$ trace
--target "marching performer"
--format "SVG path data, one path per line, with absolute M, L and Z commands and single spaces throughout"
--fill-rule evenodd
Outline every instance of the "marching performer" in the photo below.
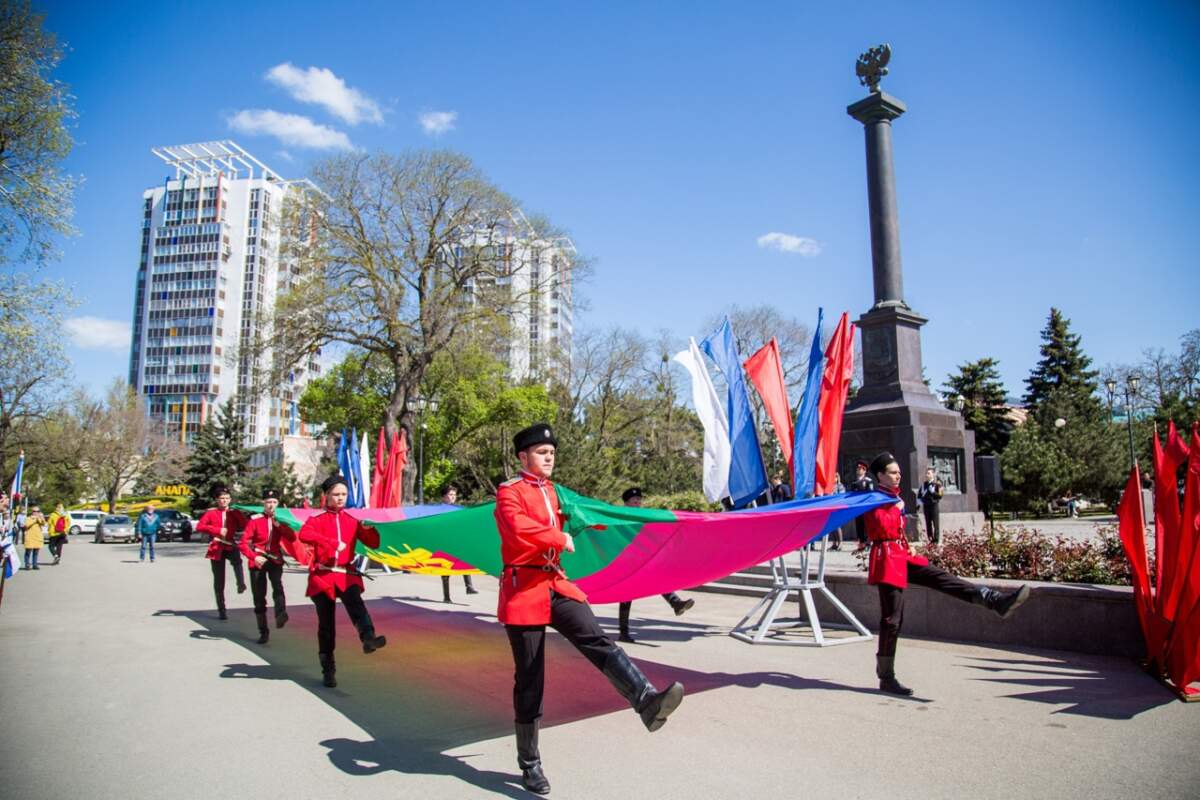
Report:
M 878 586 L 881 609 L 877 658 L 877 672 L 881 691 L 906 696 L 914 692 L 895 678 L 894 659 L 903 617 L 904 590 L 910 582 L 950 595 L 964 601 L 983 605 L 1004 619 L 1029 598 L 1029 586 L 1022 586 L 1010 592 L 1000 592 L 984 586 L 978 586 L 928 563 L 927 558 L 915 554 L 907 539 L 903 499 L 899 498 L 902 476 L 899 464 L 891 453 L 882 453 L 868 467 L 878 490 L 896 497 L 897 503 L 872 510 L 866 516 L 866 531 L 871 544 L 867 583 Z
M 335 647 L 335 615 L 336 599 L 340 598 L 347 613 L 358 632 L 364 653 L 370 654 L 386 645 L 386 636 L 377 636 L 369 613 L 362 599 L 363 583 L 361 575 L 353 566 L 356 542 L 360 542 L 371 548 L 379 548 L 380 539 L 378 531 L 362 523 L 345 511 L 348 489 L 346 481 L 339 476 L 332 476 L 323 483 L 325 509 L 309 517 L 298 533 L 298 540 L 313 547 L 307 591 L 316 608 L 318 619 L 318 649 L 324 686 L 336 687 L 334 651 Z
M 269 630 L 266 611 L 266 595 L 268 579 L 272 588 L 276 628 L 282 628 L 288 620 L 285 595 L 282 583 L 283 555 L 281 547 L 281 540 L 294 540 L 296 535 L 289 527 L 274 518 L 279 504 L 278 493 L 275 489 L 266 489 L 262 496 L 263 513 L 253 516 L 243 532 L 240 546 L 249 566 L 251 591 L 253 596 L 255 615 L 260 635 L 256 643 L 265 644 L 269 639 Z
M 563 551 L 574 551 L 573 538 L 564 531 L 564 519 L 553 484 L 549 480 L 555 464 L 556 440 L 548 424 L 536 424 L 515 434 L 514 447 L 521 464 L 520 475 L 498 487 L 495 514 L 500 536 L 503 565 L 498 606 L 498 620 L 505 625 L 515 664 L 514 701 L 518 759 L 525 788 L 539 795 L 551 791 L 542 769 L 538 744 L 538 725 L 542 713 L 545 627 L 550 624 L 599 669 L 638 713 L 649 731 L 658 730 L 682 700 L 684 688 L 678 681 L 660 693 L 600 628 L 583 593 L 567 578 L 558 560 Z
M 205 557 L 211 561 L 213 585 L 220 620 L 227 620 L 224 590 L 226 577 L 225 562 L 229 562 L 233 569 L 239 594 L 246 592 L 245 579 L 240 555 L 234 534 L 244 529 L 248 521 L 247 516 L 238 510 L 230 508 L 231 496 L 229 488 L 221 486 L 212 493 L 217 506 L 205 512 L 196 525 L 196 530 L 212 537 Z

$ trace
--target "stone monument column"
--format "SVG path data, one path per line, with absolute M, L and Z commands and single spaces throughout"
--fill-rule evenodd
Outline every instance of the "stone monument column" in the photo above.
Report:
M 958 526 L 944 515 L 979 510 L 974 475 L 974 433 L 966 430 L 961 415 L 944 407 L 923 381 L 920 329 L 928 320 L 912 310 L 904 300 L 896 183 L 892 155 L 892 123 L 908 110 L 902 101 L 883 92 L 879 87 L 892 51 L 886 44 L 860 55 L 857 70 L 860 81 L 870 89 L 870 95 L 847 107 L 847 113 L 863 125 L 865 137 L 874 305 L 855 322 L 861 332 L 863 384 L 848 404 L 842 432 L 840 466 L 844 475 L 853 475 L 853 462 L 861 458 L 869 461 L 885 449 L 896 456 L 905 475 L 903 496 L 910 515 L 916 511 L 915 493 L 928 466 L 934 465 L 948 487 L 941 506 L 946 531 Z

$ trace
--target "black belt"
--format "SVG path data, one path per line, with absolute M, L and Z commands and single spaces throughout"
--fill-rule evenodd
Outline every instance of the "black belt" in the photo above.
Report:
M 520 568 L 531 569 L 537 569 L 546 572 L 552 572 L 561 571 L 561 567 L 549 563 L 540 565 L 536 564 L 507 564 L 503 565 L 505 569 L 516 569 Z

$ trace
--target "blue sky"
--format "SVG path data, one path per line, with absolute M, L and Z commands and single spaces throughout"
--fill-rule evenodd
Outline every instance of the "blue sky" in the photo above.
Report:
M 85 301 L 75 314 L 113 322 L 76 325 L 109 347 L 69 346 L 79 383 L 96 391 L 127 370 L 128 344 L 120 341 L 132 312 L 141 192 L 168 172 L 150 147 L 231 138 L 283 175 L 301 178 L 312 161 L 346 146 L 394 150 L 443 146 L 465 152 L 529 211 L 547 213 L 596 264 L 578 326 L 668 329 L 683 339 L 731 304 L 771 304 L 812 324 L 818 305 L 857 316 L 872 304 L 862 128 L 844 110 L 866 93 L 853 75 L 856 54 L 884 40 L 893 46 L 891 73 L 882 86 L 910 109 L 893 127 L 907 302 L 931 319 L 922 337 L 926 371 L 936 386 L 960 362 L 992 355 L 1014 394 L 1037 358 L 1038 334 L 1052 305 L 1063 308 L 1097 364 L 1135 360 L 1143 347 L 1176 348 L 1180 334 L 1198 326 L 1197 202 L 1200 79 L 1193 63 L 1200 7 L 1190 2 L 788 3 L 234 3 L 40 3 L 48 24 L 72 49 L 58 73 L 77 97 L 77 146 L 66 167 L 86 179 L 76 201 L 77 237 L 49 273 L 67 280 Z M 758 244 L 772 232 L 803 240 L 790 253 Z

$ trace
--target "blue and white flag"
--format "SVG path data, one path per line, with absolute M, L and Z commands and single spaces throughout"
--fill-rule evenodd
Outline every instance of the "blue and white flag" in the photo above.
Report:
M 720 328 L 701 342 L 701 346 L 726 378 L 726 409 L 731 447 L 731 457 L 729 479 L 729 495 L 734 508 L 741 508 L 767 491 L 768 483 L 754 419 L 742 370 L 742 360 L 738 352 L 729 320 L 726 316 Z
M 361 437 L 359 466 L 360 482 L 361 507 L 365 508 L 370 506 L 372 489 L 371 485 L 372 473 L 369 447 L 365 430 Z
M 693 403 L 704 430 L 703 457 L 703 491 L 707 501 L 716 502 L 728 497 L 729 466 L 731 457 L 728 421 L 702 357 L 694 338 L 689 338 L 689 349 L 676 354 L 673 359 L 687 369 L 691 378 Z
M 25 457 L 23 449 L 20 453 L 10 490 L 10 497 L 13 508 L 15 508 L 22 489 L 23 473 L 23 469 Z
M 6 533 L 0 539 L 0 560 L 2 558 L 4 574 L 7 579 L 12 579 L 20 571 L 20 561 L 17 555 L 15 543 L 11 534 Z

